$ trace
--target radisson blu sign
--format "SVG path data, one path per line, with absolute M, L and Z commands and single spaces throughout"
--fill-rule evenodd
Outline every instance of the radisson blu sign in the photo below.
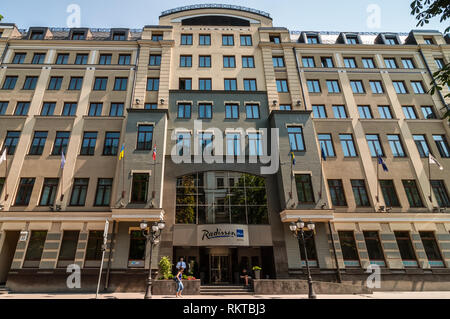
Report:
M 202 225 L 198 226 L 197 233 L 197 240 L 199 246 L 249 246 L 248 229 L 247 225 L 219 224 L 214 224 L 212 225 Z

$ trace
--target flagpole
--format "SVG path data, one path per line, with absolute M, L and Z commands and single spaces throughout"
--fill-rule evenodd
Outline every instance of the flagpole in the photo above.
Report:
M 322 150 L 321 148 L 320 166 L 321 166 L 320 171 L 321 169 L 320 174 L 320 183 L 319 200 L 323 199 L 322 198 L 323 183 L 322 179 L 323 181 L 323 161 Z
M 429 153 L 428 159 L 428 163 L 429 179 L 429 184 L 430 188 L 429 197 L 430 202 L 432 203 L 432 193 L 431 176 L 431 172 L 430 157 L 431 153 Z
M 6 153 L 5 160 L 5 205 L 8 198 L 7 182 L 8 172 L 8 166 L 7 157 L 8 159 L 7 151 L 7 147 L 5 147 L 5 155 Z
M 377 159 L 377 182 L 376 180 L 377 186 L 377 202 L 379 205 L 379 165 L 380 165 L 379 161 L 379 157 Z M 379 156 L 381 155 L 377 155 Z
M 125 162 L 124 158 L 124 154 L 122 157 L 122 190 L 121 199 L 124 199 L 125 193 L 125 171 L 124 160 Z M 119 155 L 119 159 L 120 157 L 122 155 Z

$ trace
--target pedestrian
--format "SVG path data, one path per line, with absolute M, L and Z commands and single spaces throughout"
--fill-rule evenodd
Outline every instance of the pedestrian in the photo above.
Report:
M 182 256 L 179 260 L 179 261 L 176 266 L 176 267 L 177 270 L 184 269 L 182 270 L 186 269 L 186 262 L 185 264 L 184 260 Z
M 184 268 L 180 268 L 176 276 L 177 288 L 176 293 L 176 297 L 181 297 L 182 299 L 182 295 L 181 294 L 184 288 L 182 281 L 183 269 Z
M 251 278 L 248 273 L 247 271 L 248 270 L 244 268 L 242 271 L 240 278 L 244 279 L 245 287 L 248 287 L 248 283 Z

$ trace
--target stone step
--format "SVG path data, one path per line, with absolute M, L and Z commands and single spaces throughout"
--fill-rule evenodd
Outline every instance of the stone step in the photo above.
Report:
M 208 285 L 206 286 L 201 286 L 200 289 L 200 294 L 205 295 L 249 295 L 253 294 L 253 288 L 249 287 L 247 288 L 241 285 Z
M 221 292 L 207 291 L 201 291 L 200 294 L 203 295 L 215 295 L 219 296 L 228 295 L 253 295 L 253 292 L 245 292 L 247 291 L 238 292 L 220 291 Z
M 9 294 L 9 290 L 10 292 L 9 288 L 8 288 L 5 286 L 0 286 L 0 294 Z

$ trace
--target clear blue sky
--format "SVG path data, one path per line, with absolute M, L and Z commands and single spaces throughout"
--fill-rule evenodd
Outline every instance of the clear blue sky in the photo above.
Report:
M 24 0 L 1 0 L 0 7 L 0 13 L 6 18 L 1 22 L 12 22 L 22 29 L 26 29 L 31 26 L 66 27 L 66 20 L 69 15 L 66 11 L 69 4 L 78 4 L 81 9 L 81 26 L 96 28 L 125 27 L 132 28 L 141 28 L 145 25 L 152 24 L 158 24 L 158 17 L 162 11 L 181 6 L 199 3 L 220 3 L 241 5 L 265 11 L 271 14 L 275 26 L 282 26 L 294 30 L 339 31 L 368 31 L 379 32 L 383 31 L 408 32 L 412 29 L 417 29 L 414 17 L 410 15 L 410 0 L 249 0 L 245 1 L 229 0 L 214 1 L 152 0 Z M 371 26 L 367 22 L 370 13 L 367 13 L 367 7 L 372 4 L 377 5 L 380 11 L 379 23 Z M 450 22 L 443 24 L 436 19 L 424 28 L 443 31 Z

